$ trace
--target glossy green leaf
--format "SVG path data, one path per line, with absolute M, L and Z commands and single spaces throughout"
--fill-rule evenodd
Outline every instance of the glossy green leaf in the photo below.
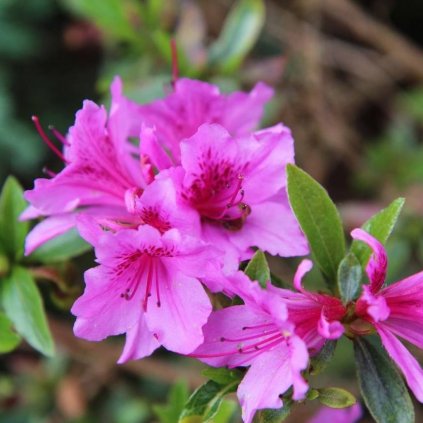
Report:
M 202 375 L 215 382 L 222 385 L 226 385 L 236 381 L 241 381 L 243 374 L 240 370 L 236 369 L 220 368 L 209 367 L 202 371 Z
M 330 387 L 326 388 L 322 388 L 318 389 L 319 394 L 318 399 L 323 405 L 333 408 L 344 408 L 352 406 L 356 403 L 356 399 L 351 393 L 344 389 L 335 387 Z
M 29 228 L 29 222 L 21 222 L 18 220 L 20 215 L 26 208 L 27 204 L 23 197 L 23 191 L 19 183 L 14 177 L 10 176 L 6 181 L 3 187 L 0 197 L 0 250 L 2 250 L 10 257 L 17 260 L 23 256 L 25 238 Z
M 13 330 L 13 324 L 6 315 L 0 312 L 0 353 L 6 353 L 11 351 L 16 348 L 21 341 L 21 337 Z
M 279 409 L 268 409 L 257 411 L 253 421 L 255 423 L 279 423 L 283 421 L 290 415 L 292 407 L 293 402 L 288 399 L 283 399 L 284 406 Z
M 7 315 L 14 324 L 16 329 L 26 340 L 31 345 L 36 349 L 46 355 L 51 356 L 54 354 L 54 346 L 52 337 L 47 322 L 41 297 L 38 289 L 30 273 L 24 268 L 18 266 L 13 268 L 11 274 L 1 282 L 1 295 L 3 307 Z
M 222 385 L 213 381 L 209 381 L 201 386 L 192 394 L 185 406 L 178 423 L 194 423 L 213 422 L 213 418 L 217 413 L 222 402 L 223 397 L 227 394 L 235 391 L 238 385 L 239 381 L 235 381 L 226 385 Z
M 362 275 L 362 267 L 360 263 L 356 257 L 353 253 L 348 253 L 341 262 L 338 269 L 338 290 L 340 294 L 342 301 L 346 304 L 356 298 L 359 291 Z
M 244 272 L 250 279 L 254 281 L 258 281 L 262 287 L 266 287 L 266 283 L 271 279 L 270 271 L 268 263 L 264 253 L 260 250 L 258 250 L 249 262 Z
M 226 20 L 219 37 L 211 46 L 209 56 L 209 65 L 216 67 L 223 72 L 233 72 L 241 65 L 244 58 L 252 48 L 257 40 L 263 26 L 265 17 L 265 8 L 263 0 L 238 0 L 233 7 Z
M 368 341 L 362 338 L 357 338 L 354 342 L 354 348 L 358 379 L 361 392 L 367 407 L 377 423 L 414 423 L 415 419 L 413 405 L 406 387 L 399 373 L 385 351 L 374 346 Z
M 63 234 L 52 239 L 41 246 L 32 253 L 27 260 L 45 263 L 51 263 L 65 261 L 89 251 L 92 247 L 80 237 L 76 229 L 71 229 Z
M 322 372 L 327 366 L 332 359 L 334 355 L 336 349 L 337 341 L 335 340 L 327 340 L 317 355 L 313 356 L 310 361 L 310 375 L 316 375 Z
M 339 265 L 345 254 L 345 241 L 342 224 L 339 214 L 334 204 L 325 189 L 309 175 L 294 165 L 289 164 L 287 167 L 288 177 L 288 190 L 289 200 L 295 214 L 308 240 L 315 261 L 333 288 L 337 278 L 337 270 Z
M 232 421 L 232 417 L 237 409 L 238 409 L 238 403 L 232 400 L 228 400 L 224 399 L 221 404 L 216 414 L 213 418 L 213 423 L 229 423 Z
M 404 198 L 398 198 L 392 202 L 389 206 L 377 213 L 361 226 L 363 229 L 384 244 L 386 243 L 397 221 L 404 204 L 405 200 Z M 363 242 L 354 240 L 351 247 L 351 252 L 355 254 L 360 263 L 364 266 L 366 265 L 372 252 L 370 248 Z
M 158 417 L 161 423 L 173 423 L 177 422 L 187 400 L 189 396 L 188 388 L 186 382 L 177 382 L 171 389 L 168 399 L 167 404 L 163 405 L 155 405 L 153 409 L 155 413 Z

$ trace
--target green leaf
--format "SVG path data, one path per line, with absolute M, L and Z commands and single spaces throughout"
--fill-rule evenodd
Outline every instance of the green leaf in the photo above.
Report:
M 362 225 L 362 229 L 369 233 L 377 239 L 383 244 L 385 244 L 389 237 L 396 223 L 405 202 L 405 198 L 398 198 L 392 202 L 389 206 L 377 213 Z M 364 243 L 360 241 L 354 240 L 350 250 L 357 258 L 363 267 L 366 265 L 372 252 L 370 248 Z
M 52 239 L 35 250 L 27 259 L 31 261 L 46 263 L 51 263 L 65 261 L 89 251 L 92 247 L 80 237 L 76 229 L 71 229 L 63 234 Z
M 335 205 L 330 198 L 326 190 L 311 177 L 306 173 L 292 164 L 288 164 L 287 168 L 288 178 L 288 190 L 289 200 L 295 214 L 309 242 L 314 259 L 333 288 L 337 278 L 337 270 L 339 265 L 345 254 L 345 242 L 341 219 Z
M 361 338 L 357 338 L 354 342 L 354 348 L 358 379 L 361 392 L 367 407 L 377 423 L 413 423 L 415 419 L 413 406 L 409 394 L 399 373 L 392 362 L 389 358 L 384 350 L 377 348 L 365 339 Z
M 17 180 L 13 177 L 9 176 L 4 185 L 0 197 L 0 248 L 10 257 L 17 260 L 23 256 L 25 238 L 29 228 L 29 222 L 21 222 L 17 219 L 27 206 L 23 196 L 23 191 Z
M 180 416 L 179 423 L 194 423 L 213 422 L 214 417 L 218 411 L 224 396 L 229 393 L 235 391 L 238 385 L 239 381 L 234 381 L 227 385 L 222 385 L 212 381 L 208 381 L 194 392 L 188 400 Z
M 185 381 L 182 381 L 175 384 L 172 388 L 169 395 L 168 399 L 167 404 L 163 405 L 157 405 L 153 406 L 153 410 L 158 417 L 161 423 L 172 423 L 177 422 L 187 400 L 188 400 L 189 394 L 187 385 Z
M 291 412 L 293 402 L 288 399 L 283 399 L 284 406 L 279 409 L 269 409 L 261 410 L 257 412 L 254 418 L 254 423 L 279 423 L 283 421 L 288 417 Z
M 238 404 L 234 401 L 230 400 L 223 400 L 216 415 L 213 418 L 213 423 L 226 423 L 230 422 L 233 415 L 238 408 Z
M 253 47 L 259 35 L 264 24 L 265 16 L 265 8 L 263 0 L 238 0 L 233 7 L 228 16 L 218 39 L 212 44 L 209 54 L 209 66 L 216 66 L 220 71 L 230 73 L 238 69 L 245 57 Z
M 17 330 L 26 340 L 31 345 L 39 351 L 48 356 L 54 355 L 54 344 L 48 326 L 40 294 L 36 285 L 30 273 L 24 268 L 18 266 L 13 268 L 11 273 L 8 277 L 4 279 L 1 285 L 1 295 L 4 309 L 7 315 L 14 324 Z
M 21 340 L 21 338 L 13 329 L 12 323 L 5 314 L 0 312 L 0 353 L 6 353 L 11 351 L 17 347 Z
M 319 394 L 318 399 L 322 404 L 332 408 L 344 408 L 352 406 L 356 403 L 356 399 L 351 393 L 344 389 L 335 387 L 330 387 L 326 388 L 322 388 L 318 389 Z
M 341 262 L 338 269 L 338 288 L 342 301 L 346 304 L 353 300 L 357 296 L 360 286 L 362 275 L 362 267 L 356 256 L 352 253 L 348 253 Z
M 266 287 L 266 283 L 271 279 L 270 271 L 268 263 L 264 253 L 260 250 L 258 250 L 249 262 L 244 272 L 250 279 L 254 281 L 258 281 L 262 287 Z
M 322 372 L 327 366 L 332 359 L 334 355 L 337 343 L 337 340 L 327 340 L 322 348 L 317 355 L 312 357 L 310 363 L 310 375 L 316 375 Z
M 202 371 L 202 375 L 215 382 L 222 385 L 226 385 L 231 383 L 235 381 L 241 381 L 243 374 L 239 369 L 216 368 L 212 367 L 209 367 Z

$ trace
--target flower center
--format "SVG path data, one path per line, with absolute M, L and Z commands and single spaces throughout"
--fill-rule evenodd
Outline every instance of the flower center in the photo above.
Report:
M 184 196 L 190 203 L 201 215 L 203 219 L 223 224 L 224 227 L 230 230 L 240 230 L 251 211 L 250 207 L 243 201 L 245 193 L 243 187 L 244 181 L 243 168 L 234 166 L 233 164 L 226 161 L 218 162 L 212 162 L 209 161 L 200 163 L 201 173 L 196 175 L 188 191 Z

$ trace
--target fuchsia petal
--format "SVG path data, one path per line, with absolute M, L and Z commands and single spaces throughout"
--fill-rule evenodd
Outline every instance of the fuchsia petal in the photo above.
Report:
M 393 301 L 393 303 L 406 302 L 415 303 L 417 299 L 419 302 L 423 302 L 423 271 L 420 272 L 406 278 L 395 283 L 391 284 L 383 289 L 381 293 L 388 301 Z
M 141 315 L 139 320 L 136 325 L 127 331 L 124 349 L 118 361 L 118 365 L 127 361 L 140 359 L 150 355 L 161 345 L 156 338 L 148 329 L 144 316 Z
M 145 315 L 148 329 L 157 336 L 158 341 L 168 349 L 181 354 L 186 354 L 190 353 L 203 342 L 203 335 L 202 328 L 207 321 L 212 309 L 209 299 L 199 281 L 181 274 L 169 274 L 165 268 L 162 268 L 158 275 L 160 286 L 160 299 L 161 303 L 160 308 L 154 300 L 148 304 L 148 308 Z
M 64 233 L 73 227 L 75 223 L 75 215 L 62 214 L 46 218 L 35 226 L 28 234 L 25 241 L 25 255 L 29 255 L 40 246 L 50 240 Z
M 419 402 L 423 402 L 423 371 L 418 362 L 396 337 L 387 329 L 385 329 L 384 324 L 377 324 L 375 326 L 381 338 L 383 344 L 391 358 L 397 365 L 403 374 L 409 387 Z
M 329 322 L 325 316 L 323 307 L 321 314 L 318 324 L 318 331 L 320 335 L 326 339 L 337 339 L 342 336 L 344 332 L 344 328 L 342 324 L 338 321 Z
M 303 259 L 299 265 L 295 274 L 293 284 L 295 289 L 300 292 L 302 293 L 306 292 L 302 286 L 302 280 L 305 274 L 309 272 L 312 268 L 313 264 L 310 259 L 309 261 L 308 259 Z
M 358 402 L 354 405 L 343 409 L 336 409 L 322 406 L 317 413 L 317 414 L 307 421 L 307 423 L 355 423 L 359 421 L 363 414 L 362 408 Z
M 166 153 L 162 146 L 159 143 L 158 139 L 156 135 L 156 131 L 155 127 L 149 127 L 143 124 L 141 128 L 140 141 L 140 153 L 148 156 L 151 160 L 154 165 L 160 170 L 166 169 L 172 166 L 172 162 L 170 157 Z
M 387 255 L 384 246 L 375 238 L 363 230 L 361 229 L 354 229 L 351 233 L 352 238 L 365 242 L 373 251 L 366 268 L 366 271 L 370 281 L 370 289 L 373 294 L 379 291 L 385 282 L 387 267 Z
M 251 423 L 255 413 L 258 409 L 269 408 L 280 408 L 283 404 L 279 396 L 287 391 L 290 386 L 294 385 L 294 396 L 296 400 L 302 399 L 309 388 L 301 375 L 301 371 L 307 367 L 308 363 L 308 357 L 307 350 L 303 342 L 298 337 L 289 339 L 288 343 L 283 343 L 271 350 L 267 351 L 258 357 L 253 363 L 239 386 L 237 393 L 242 409 L 242 414 L 244 423 Z
M 278 202 L 274 201 L 267 201 L 253 206 L 250 214 L 247 218 L 242 230 L 233 233 L 231 238 L 233 243 L 241 250 L 253 245 L 273 255 L 279 255 L 285 257 L 308 255 L 309 250 L 307 242 L 302 232 L 296 219 L 288 205 L 284 200 L 287 195 L 281 195 Z
M 357 303 L 357 310 L 361 315 L 363 310 L 376 322 L 387 320 L 391 312 L 386 302 L 385 298 L 381 295 L 373 295 L 369 286 L 363 285 L 363 292 Z
M 263 113 L 264 104 L 273 96 L 273 89 L 259 81 L 250 93 L 236 92 L 227 96 L 222 115 L 222 125 L 235 135 L 243 135 L 247 134 L 256 128 L 258 125 Z
M 393 333 L 398 336 L 417 346 L 421 349 L 423 349 L 423 320 L 420 315 L 419 317 L 415 316 L 413 320 L 406 318 L 396 318 L 390 315 L 390 318 L 383 322 L 383 326 L 388 329 Z
M 250 354 L 239 352 L 239 348 L 248 348 L 249 345 L 254 345 L 274 335 L 278 331 L 268 316 L 244 305 L 240 305 L 222 309 L 212 313 L 207 323 L 204 327 L 204 343 L 194 351 L 193 356 L 210 365 L 217 367 L 227 366 L 232 367 L 237 367 L 238 365 L 249 366 L 254 359 L 256 350 Z

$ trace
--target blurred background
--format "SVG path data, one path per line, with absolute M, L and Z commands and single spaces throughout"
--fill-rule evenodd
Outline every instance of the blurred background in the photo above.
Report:
M 45 126 L 52 124 L 64 134 L 73 122 L 75 113 L 86 98 L 107 104 L 109 83 L 116 73 L 122 76 L 127 95 L 140 103 L 163 96 L 171 79 L 170 38 L 177 40 L 181 75 L 211 81 L 225 91 L 251 88 L 259 79 L 273 86 L 277 93 L 267 108 L 263 124 L 268 125 L 281 121 L 292 128 L 296 143 L 297 163 L 322 183 L 339 206 L 348 230 L 361 224 L 376 211 L 400 196 L 407 197 L 406 208 L 389 246 L 390 262 L 389 279 L 393 280 L 423 268 L 423 24 L 423 2 L 419 0 L 270 0 L 264 1 L 144 0 L 0 0 L 0 182 L 13 173 L 25 188 L 31 188 L 34 178 L 42 176 L 43 166 L 60 171 L 61 165 L 40 139 L 29 117 L 37 114 Z M 153 358 L 120 366 L 115 364 L 121 348 L 120 338 L 92 345 L 74 338 L 69 306 L 82 289 L 82 271 L 92 266 L 93 255 L 89 252 L 77 259 L 56 267 L 61 283 L 41 282 L 50 324 L 58 352 L 54 359 L 46 359 L 24 344 L 16 351 L 0 357 L 0 423 L 11 423 L 98 423 L 176 422 L 173 417 L 190 392 L 203 381 L 201 364 L 161 352 Z M 357 394 L 351 348 L 346 341 L 339 346 L 335 361 L 317 384 L 342 386 Z M 234 401 L 229 399 L 216 419 L 216 423 L 239 422 L 239 414 Z M 273 259 L 272 266 L 281 277 L 290 281 L 296 261 Z M 316 409 L 313 404 L 297 407 L 289 422 L 306 422 Z M 373 421 L 366 415 L 362 422 Z

